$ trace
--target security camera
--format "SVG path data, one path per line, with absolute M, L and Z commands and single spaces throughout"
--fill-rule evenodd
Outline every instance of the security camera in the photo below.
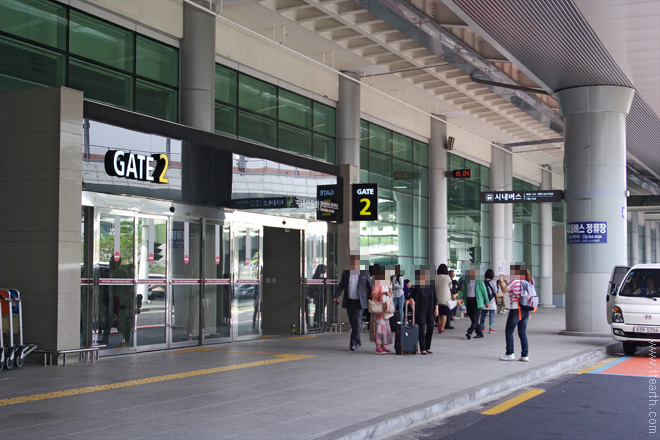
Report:
M 175 212 L 175 208 L 173 204 L 172 204 L 169 209 L 171 213 L 174 213 Z
M 286 225 L 286 220 L 283 220 L 282 223 L 284 225 Z

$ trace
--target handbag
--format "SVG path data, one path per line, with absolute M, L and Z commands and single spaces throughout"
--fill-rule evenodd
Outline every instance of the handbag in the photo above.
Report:
M 369 313 L 376 314 L 383 314 L 385 311 L 385 304 L 382 302 L 378 302 L 371 300 L 369 300 L 368 305 L 368 309 Z

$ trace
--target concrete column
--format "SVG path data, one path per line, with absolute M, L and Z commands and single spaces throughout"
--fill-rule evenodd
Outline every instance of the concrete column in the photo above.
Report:
M 181 110 L 180 119 L 181 123 L 198 129 L 214 132 L 215 98 L 215 30 L 216 16 L 212 11 L 184 2 L 183 21 L 183 37 L 181 43 L 181 56 L 180 105 Z
M 638 212 L 634 211 L 631 214 L 631 257 L 632 266 L 640 263 L 639 246 L 639 217 Z
M 644 235 L 645 243 L 645 250 L 644 263 L 648 264 L 652 264 L 652 236 L 651 231 L 652 221 L 645 221 L 645 231 Z
M 4 158 L 0 163 L 0 250 L 0 286 L 19 289 L 22 298 L 25 342 L 38 344 L 40 349 L 59 350 L 80 348 L 81 298 L 80 278 L 81 252 L 81 211 L 83 123 L 83 92 L 61 87 L 0 93 L 0 157 Z
M 429 212 L 430 246 L 430 264 L 436 268 L 440 264 L 448 264 L 448 240 L 447 217 L 447 180 L 448 154 L 445 148 L 447 133 L 446 117 L 437 115 L 431 119 L 431 136 L 429 146 Z
M 514 223 L 513 218 L 513 204 L 509 203 L 504 205 L 504 220 L 505 258 L 509 265 L 514 262 L 513 241 L 514 232 L 513 227 Z M 513 191 L 512 154 L 508 153 L 504 153 L 504 191 Z
M 491 266 L 497 275 L 503 274 L 507 275 L 510 261 L 506 259 L 505 240 L 505 204 L 495 203 L 490 205 L 490 252 Z M 490 190 L 495 191 L 503 191 L 505 187 L 505 157 L 507 153 L 495 146 L 491 146 Z
M 540 203 L 539 209 L 540 221 L 540 304 L 544 307 L 554 307 L 553 302 L 553 285 L 552 281 L 553 267 L 552 234 L 552 203 Z M 541 181 L 541 190 L 552 190 L 552 178 L 549 165 L 544 165 L 542 170 Z
M 359 171 L 360 165 L 360 76 L 358 72 L 348 71 L 342 71 L 339 77 L 339 99 L 337 105 L 337 163 L 341 165 L 346 164 L 357 166 Z M 359 172 L 358 173 L 358 180 L 355 182 L 359 182 Z
M 589 86 L 562 90 L 556 94 L 565 125 L 565 149 L 564 162 L 566 197 L 566 222 L 607 222 L 607 243 L 566 245 L 567 290 L 566 295 L 566 334 L 590 336 L 611 334 L 606 319 L 606 304 L 603 298 L 613 266 L 626 264 L 626 116 L 629 111 L 634 93 L 634 89 L 612 86 Z

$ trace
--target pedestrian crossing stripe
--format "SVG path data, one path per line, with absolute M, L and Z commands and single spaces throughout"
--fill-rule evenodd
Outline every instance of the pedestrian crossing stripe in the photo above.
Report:
M 56 398 L 129 387 L 180 379 L 218 373 L 248 368 L 268 365 L 304 359 L 314 357 L 313 355 L 274 354 L 264 353 L 256 353 L 214 350 L 212 351 L 234 353 L 275 356 L 271 359 L 213 368 L 191 371 L 127 381 L 73 389 L 4 399 L 0 400 L 0 406 L 31 402 Z M 208 351 L 203 349 L 181 350 L 184 351 Z

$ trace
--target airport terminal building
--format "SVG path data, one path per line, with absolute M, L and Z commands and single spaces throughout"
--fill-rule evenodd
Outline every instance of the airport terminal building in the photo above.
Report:
M 468 1 L 236 0 L 0 0 L 0 259 L 0 287 L 17 288 L 22 294 L 25 338 L 49 351 L 98 346 L 103 355 L 256 339 L 271 334 L 322 332 L 343 318 L 329 300 L 351 252 L 360 252 L 364 264 L 400 265 L 411 280 L 416 268 L 446 263 L 460 272 L 472 265 L 502 273 L 514 262 L 525 263 L 535 278 L 543 307 L 566 307 L 568 334 L 606 334 L 604 287 L 613 264 L 660 261 L 660 221 L 644 206 L 657 191 L 659 117 L 605 51 L 595 62 L 611 67 L 598 70 L 586 62 L 582 69 L 600 78 L 562 73 L 562 81 L 551 81 L 552 69 L 516 54 L 510 41 L 487 19 L 489 11 L 471 8 Z M 371 184 L 376 197 L 356 202 L 356 184 Z M 635 208 L 625 200 L 629 195 L 643 197 Z M 555 19 L 564 21 L 572 10 L 569 4 Z M 542 53 L 540 47 L 529 44 L 524 53 Z M 576 25 L 573 32 L 590 32 Z

